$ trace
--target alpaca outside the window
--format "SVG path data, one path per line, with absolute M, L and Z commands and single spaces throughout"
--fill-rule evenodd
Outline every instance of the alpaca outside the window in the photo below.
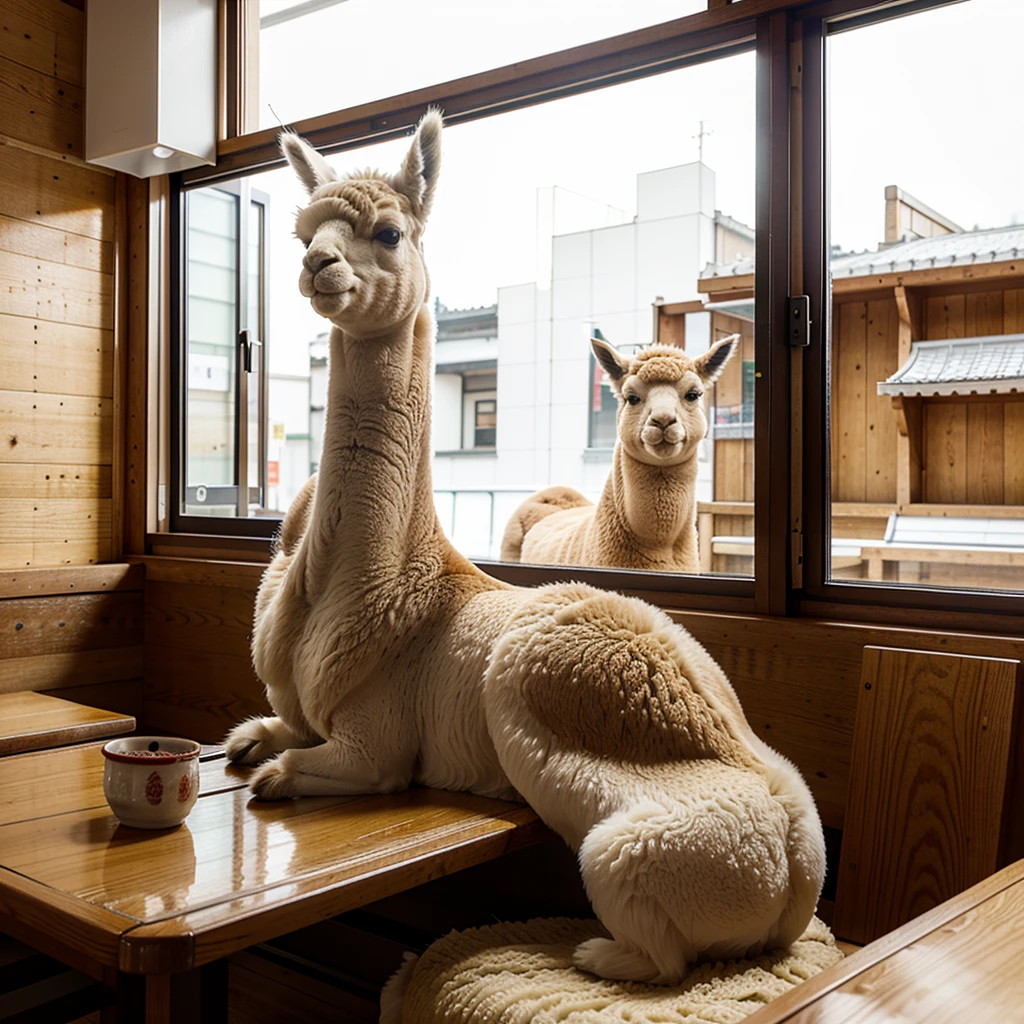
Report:
M 501 551 L 502 560 L 538 564 L 607 567 L 674 572 L 700 572 L 696 518 L 697 449 L 708 428 L 703 402 L 705 388 L 717 380 L 736 347 L 740 335 L 732 335 L 715 343 L 707 352 L 693 359 L 671 346 L 651 346 L 627 359 L 600 337 L 591 339 L 595 356 L 608 375 L 618 402 L 617 437 L 610 474 L 596 506 L 578 492 L 566 487 L 550 487 L 531 496 L 514 511 L 505 530 Z
M 298 213 L 296 233 L 307 246 L 298 286 L 317 312 L 332 322 L 325 435 L 319 477 L 309 482 L 288 512 L 276 552 L 257 593 L 252 657 L 276 716 L 242 722 L 225 741 L 231 760 L 261 765 L 251 785 L 258 799 L 397 791 L 412 783 L 525 801 L 576 851 L 593 908 L 612 936 L 582 943 L 576 953 L 579 966 L 608 977 L 672 983 L 679 980 L 698 956 L 731 957 L 792 942 L 803 932 L 816 905 L 824 869 L 823 833 L 810 793 L 796 769 L 755 737 L 724 674 L 698 643 L 663 612 L 645 603 L 574 583 L 517 589 L 489 577 L 451 547 L 435 513 L 431 476 L 430 395 L 433 325 L 421 242 L 440 171 L 441 118 L 430 111 L 421 122 L 401 170 L 390 176 L 367 172 L 339 179 L 319 154 L 296 136 L 283 136 L 284 153 L 310 191 L 310 203 Z

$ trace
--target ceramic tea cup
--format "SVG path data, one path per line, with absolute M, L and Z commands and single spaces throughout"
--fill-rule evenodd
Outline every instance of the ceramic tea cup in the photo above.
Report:
M 198 798 L 200 744 L 192 740 L 163 737 L 136 736 L 111 740 L 103 746 L 102 753 L 105 759 L 104 793 L 112 811 L 122 824 L 137 828 L 158 829 L 179 826 L 187 816 Z

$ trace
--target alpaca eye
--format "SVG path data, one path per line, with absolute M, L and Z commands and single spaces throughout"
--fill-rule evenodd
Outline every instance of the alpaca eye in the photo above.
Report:
M 685 399 L 689 402 L 694 402 L 698 400 L 702 397 L 702 393 L 695 391 L 691 391 L 685 394 Z
M 391 247 L 397 246 L 401 238 L 401 234 L 397 229 L 391 228 L 387 228 L 382 230 L 375 235 L 375 240 L 380 242 L 386 246 Z
M 631 405 L 636 405 L 640 404 L 641 400 L 637 394 L 630 394 L 626 396 L 626 401 Z

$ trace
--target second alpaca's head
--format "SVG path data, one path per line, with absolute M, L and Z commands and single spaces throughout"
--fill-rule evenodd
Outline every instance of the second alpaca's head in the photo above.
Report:
M 299 281 L 300 293 L 310 299 L 313 310 L 355 337 L 371 337 L 382 334 L 418 310 L 426 298 L 429 284 L 420 244 L 436 191 L 440 167 L 442 118 L 437 110 L 429 110 L 421 120 L 400 170 L 389 175 L 365 170 L 340 178 L 320 154 L 296 134 L 283 134 L 280 140 L 283 153 L 311 196 L 308 205 L 297 214 L 295 234 L 307 246 Z
M 706 353 L 691 359 L 680 349 L 668 346 L 651 346 L 630 357 L 621 354 L 605 340 L 595 337 L 591 341 L 595 357 L 608 375 L 619 405 L 617 419 L 619 441 L 627 455 L 638 461 L 655 466 L 677 465 L 692 457 L 708 429 L 704 398 L 706 388 L 716 381 L 738 346 L 739 334 L 718 340 Z

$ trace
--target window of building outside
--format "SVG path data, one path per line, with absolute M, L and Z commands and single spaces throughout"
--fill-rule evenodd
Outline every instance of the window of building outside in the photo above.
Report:
M 753 289 L 740 280 L 754 253 L 755 59 L 745 53 L 445 129 L 441 184 L 424 240 L 437 325 L 433 406 L 434 487 L 439 516 L 456 547 L 473 558 L 498 558 L 506 523 L 525 498 L 552 485 L 575 489 L 586 502 L 599 502 L 613 463 L 617 401 L 590 348 L 596 330 L 626 357 L 657 340 L 694 359 L 730 333 L 742 338 L 719 381 L 701 397 L 710 431 L 693 462 L 697 518 L 703 535 L 700 572 L 750 575 L 753 565 Z M 252 467 L 245 516 L 280 516 L 318 463 L 324 424 L 329 327 L 297 292 L 303 247 L 293 236 L 294 211 L 306 198 L 289 168 L 283 168 L 184 193 L 183 260 L 190 281 L 211 258 L 212 209 L 220 211 L 216 295 L 202 305 L 186 303 L 189 375 L 200 374 L 198 338 L 220 359 L 203 389 L 189 386 L 185 419 L 189 436 L 182 510 L 191 514 L 238 515 L 231 412 L 239 371 L 226 354 L 253 313 L 238 304 L 238 208 L 233 197 L 245 189 L 260 198 L 262 251 L 246 249 L 262 269 L 260 342 L 267 387 L 248 389 L 265 394 L 262 473 Z M 401 139 L 329 157 L 337 168 L 398 167 L 409 140 Z M 213 302 L 217 323 L 204 324 Z M 297 103 L 305 92 L 293 82 Z
M 1013 0 L 974 0 L 830 36 L 827 47 L 831 179 L 828 218 L 831 246 L 831 578 L 919 586 L 1024 590 L 1024 247 L 1024 135 L 1008 127 L 1018 121 L 1024 76 L 1019 44 L 1024 35 L 1024 7 Z

